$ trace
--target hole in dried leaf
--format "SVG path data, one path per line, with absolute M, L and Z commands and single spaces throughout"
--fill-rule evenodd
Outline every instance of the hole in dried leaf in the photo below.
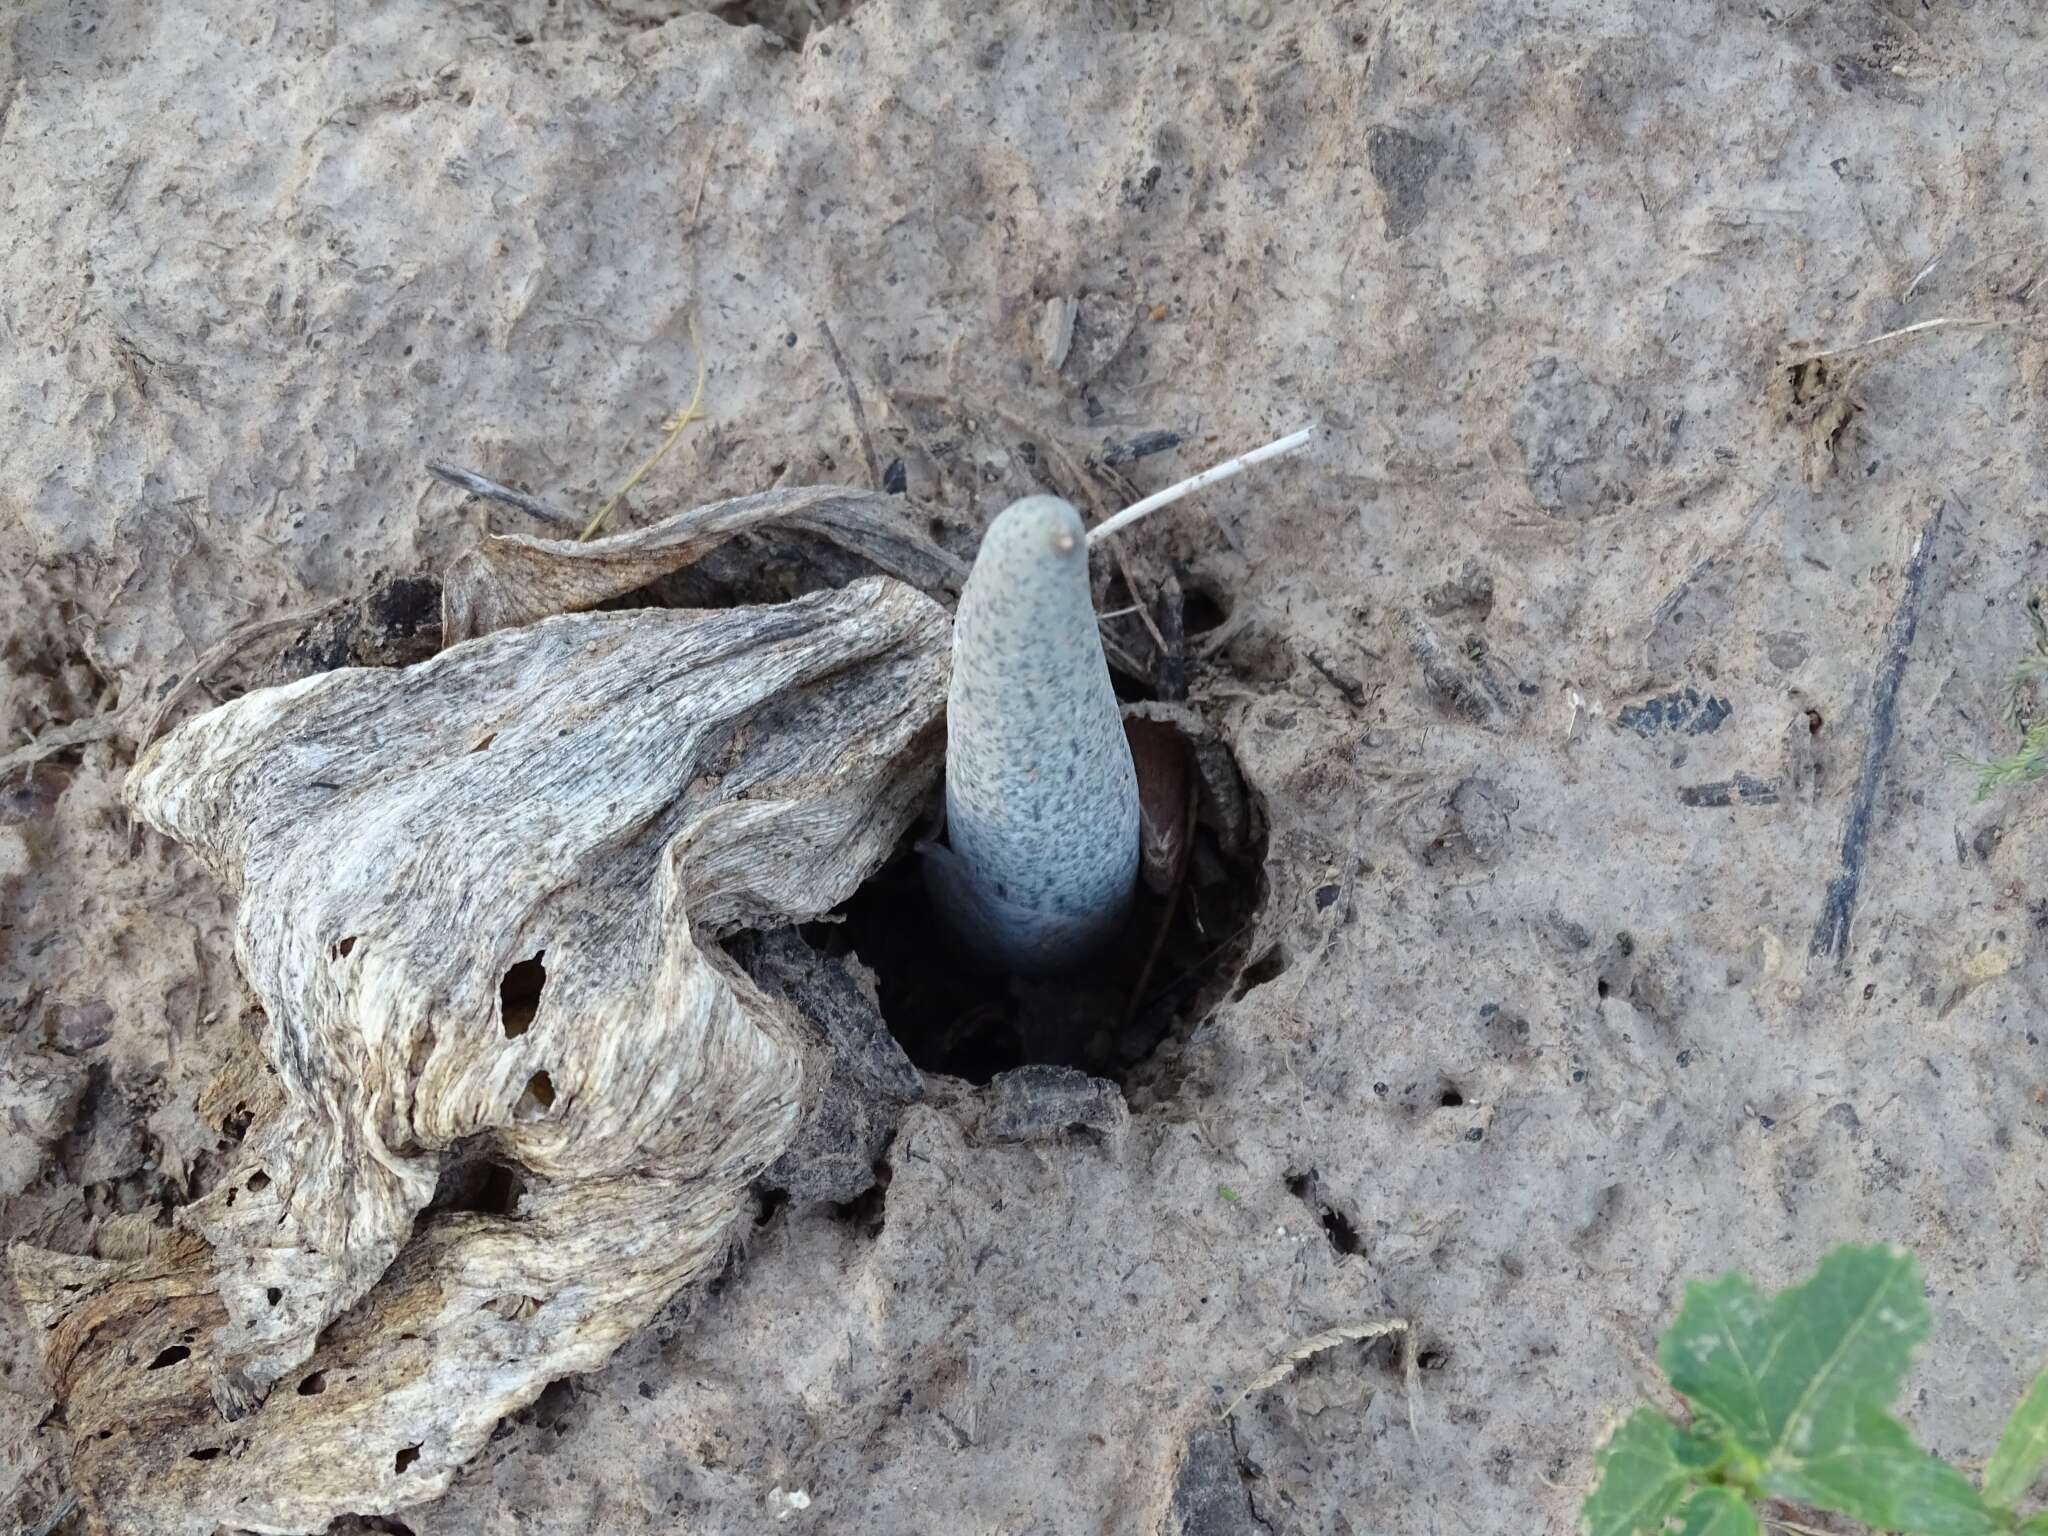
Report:
M 253 1193 L 260 1192 L 269 1186 L 271 1181 L 268 1174 L 258 1169 L 246 1182 L 246 1188 Z
M 500 987 L 501 1025 L 506 1039 L 515 1038 L 526 1033 L 534 1021 L 547 976 L 543 962 L 545 949 L 530 958 L 516 963 L 502 977 Z
M 331 957 L 337 959 L 347 958 L 352 952 L 357 940 L 354 936 L 346 936 L 335 943 L 331 950 Z
M 1027 980 L 979 971 L 948 943 L 926 887 L 921 856 L 907 845 L 842 908 L 843 921 L 808 926 L 803 937 L 827 955 L 851 952 L 876 973 L 882 1017 L 914 1065 L 983 1085 L 999 1073 L 1032 1063 L 1071 1066 L 1134 1088 L 1158 1048 L 1227 996 L 1264 894 L 1261 821 L 1226 751 L 1214 749 L 1209 772 L 1229 775 L 1225 794 L 1235 797 L 1236 822 L 1204 791 L 1180 887 L 1172 897 L 1157 896 L 1142 883 L 1123 937 L 1102 957 L 1069 976 Z
M 222 1448 L 217 1446 L 194 1450 L 188 1453 L 189 1459 L 203 1462 L 212 1460 L 221 1454 Z
M 180 1345 L 166 1348 L 157 1355 L 148 1368 L 153 1371 L 183 1362 L 191 1356 L 190 1348 Z
M 319 1395 L 325 1391 L 325 1371 L 316 1370 L 301 1378 L 296 1389 L 298 1395 L 307 1396 Z

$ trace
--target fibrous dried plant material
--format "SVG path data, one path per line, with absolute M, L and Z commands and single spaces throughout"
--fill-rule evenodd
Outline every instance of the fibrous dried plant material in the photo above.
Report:
M 492 537 L 450 567 L 443 588 L 443 636 L 447 645 L 552 615 L 583 610 L 638 589 L 692 563 L 736 535 L 778 526 L 814 535 L 865 558 L 878 569 L 928 591 L 960 588 L 967 569 L 911 523 L 900 497 L 828 486 L 780 489 L 699 506 L 640 529 L 588 542 L 510 535 Z
M 249 1133 L 238 1173 L 189 1207 L 154 1252 L 117 1263 L 17 1247 L 15 1274 L 73 1438 L 72 1480 L 97 1518 L 123 1532 L 312 1531 L 343 1511 L 388 1511 L 438 1494 L 499 1421 L 560 1375 L 595 1368 L 680 1286 L 718 1263 L 749 1180 L 784 1151 L 805 1100 L 803 1027 L 708 941 L 727 931 L 810 919 L 848 897 L 902 836 L 936 776 L 950 630 L 943 609 L 897 581 L 875 578 L 773 608 L 566 615 L 462 645 L 408 670 L 339 670 L 246 696 L 186 724 L 142 756 L 127 793 L 140 817 L 192 849 L 240 897 L 236 953 L 266 1012 L 264 1047 L 283 1097 Z M 484 1163 L 466 1209 L 437 1186 Z
M 1864 408 L 1858 387 L 1869 363 L 1862 358 L 1841 359 L 1836 353 L 1811 353 L 1789 345 L 1782 350 L 1769 392 L 1769 408 L 1800 435 L 1803 470 L 1809 489 L 1819 491 L 1836 470 L 1838 452 L 1850 426 Z
M 1464 660 L 1455 659 L 1431 625 L 1412 609 L 1403 609 L 1397 616 L 1398 629 L 1423 677 L 1426 692 L 1436 707 L 1488 727 L 1496 722 L 1502 710 L 1502 698 L 1485 673 L 1469 656 Z

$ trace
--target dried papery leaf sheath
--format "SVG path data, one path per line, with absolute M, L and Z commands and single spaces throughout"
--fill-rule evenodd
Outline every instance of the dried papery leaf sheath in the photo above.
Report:
M 738 926 L 778 927 L 830 909 L 886 858 L 924 800 L 934 777 L 950 634 L 943 609 L 899 582 L 878 578 L 774 608 L 570 615 L 486 636 L 405 671 L 342 670 L 247 696 L 188 723 L 144 754 L 128 790 L 139 816 L 188 846 L 238 894 L 237 955 L 261 1001 L 283 1106 L 249 1133 L 243 1167 L 191 1207 L 155 1253 L 119 1264 L 17 1247 L 15 1276 L 74 1439 L 72 1474 L 91 1511 L 121 1531 L 316 1530 L 343 1511 L 386 1512 L 437 1494 L 501 1419 L 559 1375 L 595 1368 L 678 1288 L 719 1262 L 748 1180 L 789 1144 L 805 1091 L 801 1026 L 707 941 Z M 454 1156 L 504 1164 L 521 1193 L 506 1211 L 427 1208 Z M 516 1019 L 500 1011 L 501 979 L 536 956 L 545 981 Z
M 956 614 L 953 670 L 947 717 L 946 799 L 948 849 L 927 848 L 926 872 L 936 905 L 966 946 L 990 965 L 1021 973 L 1046 973 L 1076 964 L 1114 936 L 1128 912 L 1139 866 L 1139 809 L 1135 775 L 1089 594 L 1085 527 L 1071 505 L 1050 496 L 1017 501 L 996 519 L 983 540 Z
M 519 535 L 494 536 L 453 564 L 443 582 L 443 629 L 448 644 L 568 611 L 585 609 L 632 591 L 692 563 L 734 536 L 774 528 L 790 529 L 825 540 L 926 591 L 956 590 L 967 574 L 959 562 L 936 545 L 905 516 L 901 498 L 841 487 L 811 486 L 768 491 L 687 509 L 648 526 L 586 542 Z

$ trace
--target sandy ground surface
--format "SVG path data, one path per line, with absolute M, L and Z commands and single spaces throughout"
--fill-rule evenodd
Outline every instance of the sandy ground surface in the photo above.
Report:
M 879 1203 L 774 1208 L 724 1282 L 514 1419 L 442 1501 L 402 1513 L 412 1532 L 754 1531 L 804 1490 L 784 1529 L 1016 1533 L 1564 1531 L 1685 1279 L 1734 1265 L 1781 1285 L 1839 1240 L 1895 1240 L 1920 1254 L 1938 1322 L 1906 1407 L 1927 1444 L 1978 1459 L 2048 1344 L 2042 1236 L 2048 1144 L 2048 796 L 2022 791 L 1979 806 L 1947 754 L 2003 748 L 2002 677 L 2029 642 L 2022 601 L 2045 584 L 2042 293 L 2048 30 L 2025 0 L 1522 1 L 912 0 L 762 8 L 785 37 L 653 0 L 147 6 L 27 0 L 0 14 L 0 697 L 1 747 L 144 702 L 233 626 L 443 563 L 490 529 L 528 526 L 425 475 L 444 456 L 587 512 L 651 446 L 694 380 L 693 312 L 709 362 L 709 414 L 626 508 L 627 520 L 776 482 L 864 481 L 863 457 L 820 318 L 866 385 L 875 439 L 959 550 L 1014 495 L 1074 485 L 1060 464 L 1153 429 L 1188 442 L 1124 468 L 1145 489 L 1311 419 L 1330 429 L 1310 455 L 1155 519 L 1130 547 L 1207 595 L 1222 625 L 1191 686 L 1265 807 L 1270 888 L 1238 993 L 1130 1075 L 1123 1135 L 1003 1142 L 973 1092 L 943 1083 L 900 1124 Z M 251 1049 L 226 891 L 119 811 L 126 727 L 0 784 L 0 1236 L 88 1252 L 112 1215 L 169 1208 L 216 1178 L 232 1144 L 196 1108 L 221 1066 Z M 63 1431 L 13 1299 L 0 1302 L 0 1507 L 31 1525 L 61 1500 Z M 1841 959 L 1809 953 L 1841 854 L 1899 609 L 1918 615 L 1875 783 L 1864 876 Z M 1412 1402 L 1385 1345 L 1332 1350 L 1219 1422 L 1220 1409 L 1293 1341 L 1338 1322 L 1413 1318 L 1425 1369 Z M 1964 317 L 1800 372 L 1779 357 Z M 1077 303 L 1073 345 L 1050 367 L 1047 302 Z

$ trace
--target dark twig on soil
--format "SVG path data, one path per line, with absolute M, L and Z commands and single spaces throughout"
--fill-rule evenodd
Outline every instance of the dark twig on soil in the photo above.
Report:
M 1185 440 L 1181 434 L 1167 430 L 1153 430 L 1138 434 L 1126 440 L 1106 442 L 1098 460 L 1104 465 L 1112 468 L 1178 447 Z
M 1885 650 L 1873 683 L 1870 726 L 1858 778 L 1843 828 L 1840 874 L 1830 883 L 1810 947 L 1810 955 L 1839 961 L 1846 952 L 1851 919 L 1863 870 L 1875 801 L 1896 727 L 1896 704 L 1911 645 L 1926 598 L 1927 579 L 1945 506 L 1939 504 L 1918 535 L 1903 574 L 1903 589 L 1885 633 Z
M 72 1493 L 67 1495 L 43 1521 L 37 1525 L 23 1528 L 24 1536 L 50 1536 L 67 1523 L 80 1509 L 80 1499 L 78 1494 Z
M 849 367 L 828 323 L 821 313 L 818 323 L 832 361 L 846 390 L 869 478 L 870 488 L 879 492 L 883 489 L 882 472 L 858 390 Z
M 1305 652 L 1306 658 L 1314 669 L 1335 687 L 1353 707 L 1363 707 L 1367 697 L 1364 684 L 1356 677 L 1332 663 L 1321 651 L 1311 648 Z
M 541 521 L 561 526 L 576 527 L 579 520 L 572 515 L 558 510 L 537 499 L 494 482 L 472 471 L 440 462 L 430 462 L 426 467 L 435 476 L 481 497 L 514 506 Z
M 1679 804 L 1690 807 L 1724 808 L 1739 804 L 1775 805 L 1780 800 L 1780 784 L 1776 779 L 1767 780 L 1743 773 L 1737 773 L 1734 779 L 1681 787 L 1678 792 Z

